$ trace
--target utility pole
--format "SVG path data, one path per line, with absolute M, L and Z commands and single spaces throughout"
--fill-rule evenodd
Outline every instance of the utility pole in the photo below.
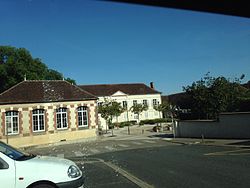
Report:
M 8 127 L 6 128 L 5 126 L 6 132 L 6 137 L 7 145 L 9 143 L 8 136 Z
M 127 116 L 127 120 L 129 123 L 129 119 L 128 108 L 128 97 L 126 97 L 127 101 L 126 99 L 126 106 Z M 130 125 L 128 123 L 128 135 L 130 135 Z

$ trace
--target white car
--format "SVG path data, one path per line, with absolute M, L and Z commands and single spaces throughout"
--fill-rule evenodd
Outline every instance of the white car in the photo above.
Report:
M 5 188 L 82 188 L 84 180 L 83 177 L 82 172 L 75 163 L 69 160 L 55 157 L 41 156 L 37 156 L 23 153 L 12 147 L 0 141 L 0 187 Z

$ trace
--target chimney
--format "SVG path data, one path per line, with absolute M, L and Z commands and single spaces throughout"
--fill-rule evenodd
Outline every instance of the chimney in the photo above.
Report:
M 150 88 L 155 89 L 154 86 L 154 82 L 150 82 Z

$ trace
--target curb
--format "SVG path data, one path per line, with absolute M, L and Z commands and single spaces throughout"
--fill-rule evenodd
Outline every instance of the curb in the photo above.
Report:
M 183 145 L 200 145 L 209 146 L 224 147 L 240 148 L 250 148 L 250 146 L 242 145 L 229 145 L 230 143 L 225 144 L 221 144 L 211 141 L 209 141 L 214 143 L 206 143 L 206 141 L 204 142 L 200 141 L 192 142 L 185 142 L 172 140 L 168 140 L 162 139 L 162 140 L 173 143 Z

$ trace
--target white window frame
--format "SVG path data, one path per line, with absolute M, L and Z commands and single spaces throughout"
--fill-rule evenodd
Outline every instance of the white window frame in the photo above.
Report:
M 78 116 L 78 127 L 88 127 L 88 110 L 86 106 L 81 106 L 77 108 Z M 81 125 L 80 123 L 81 121 Z
M 124 109 L 127 109 L 128 107 L 128 102 L 126 101 L 122 101 L 122 105 Z
M 157 99 L 153 99 L 152 103 L 154 108 L 156 106 L 158 105 L 158 100 Z
M 5 114 L 5 135 L 15 135 L 19 134 L 19 112 L 17 111 L 7 111 Z M 14 131 L 14 126 L 18 130 Z M 15 123 L 17 125 L 14 125 Z M 15 122 L 14 120 L 15 118 Z
M 44 132 L 45 130 L 45 110 L 43 109 L 36 109 L 32 111 L 32 128 L 33 132 Z M 37 125 L 35 125 L 35 117 L 36 119 Z M 37 128 L 39 129 L 35 130 L 35 126 L 39 127 Z
M 138 100 L 133 100 L 133 106 L 138 104 L 137 101 Z
M 59 131 L 60 130 L 68 129 L 68 117 L 67 108 L 60 108 L 56 109 L 56 127 Z M 64 126 L 65 125 L 67 126 Z
M 148 100 L 146 99 L 143 100 L 143 105 L 148 106 Z

